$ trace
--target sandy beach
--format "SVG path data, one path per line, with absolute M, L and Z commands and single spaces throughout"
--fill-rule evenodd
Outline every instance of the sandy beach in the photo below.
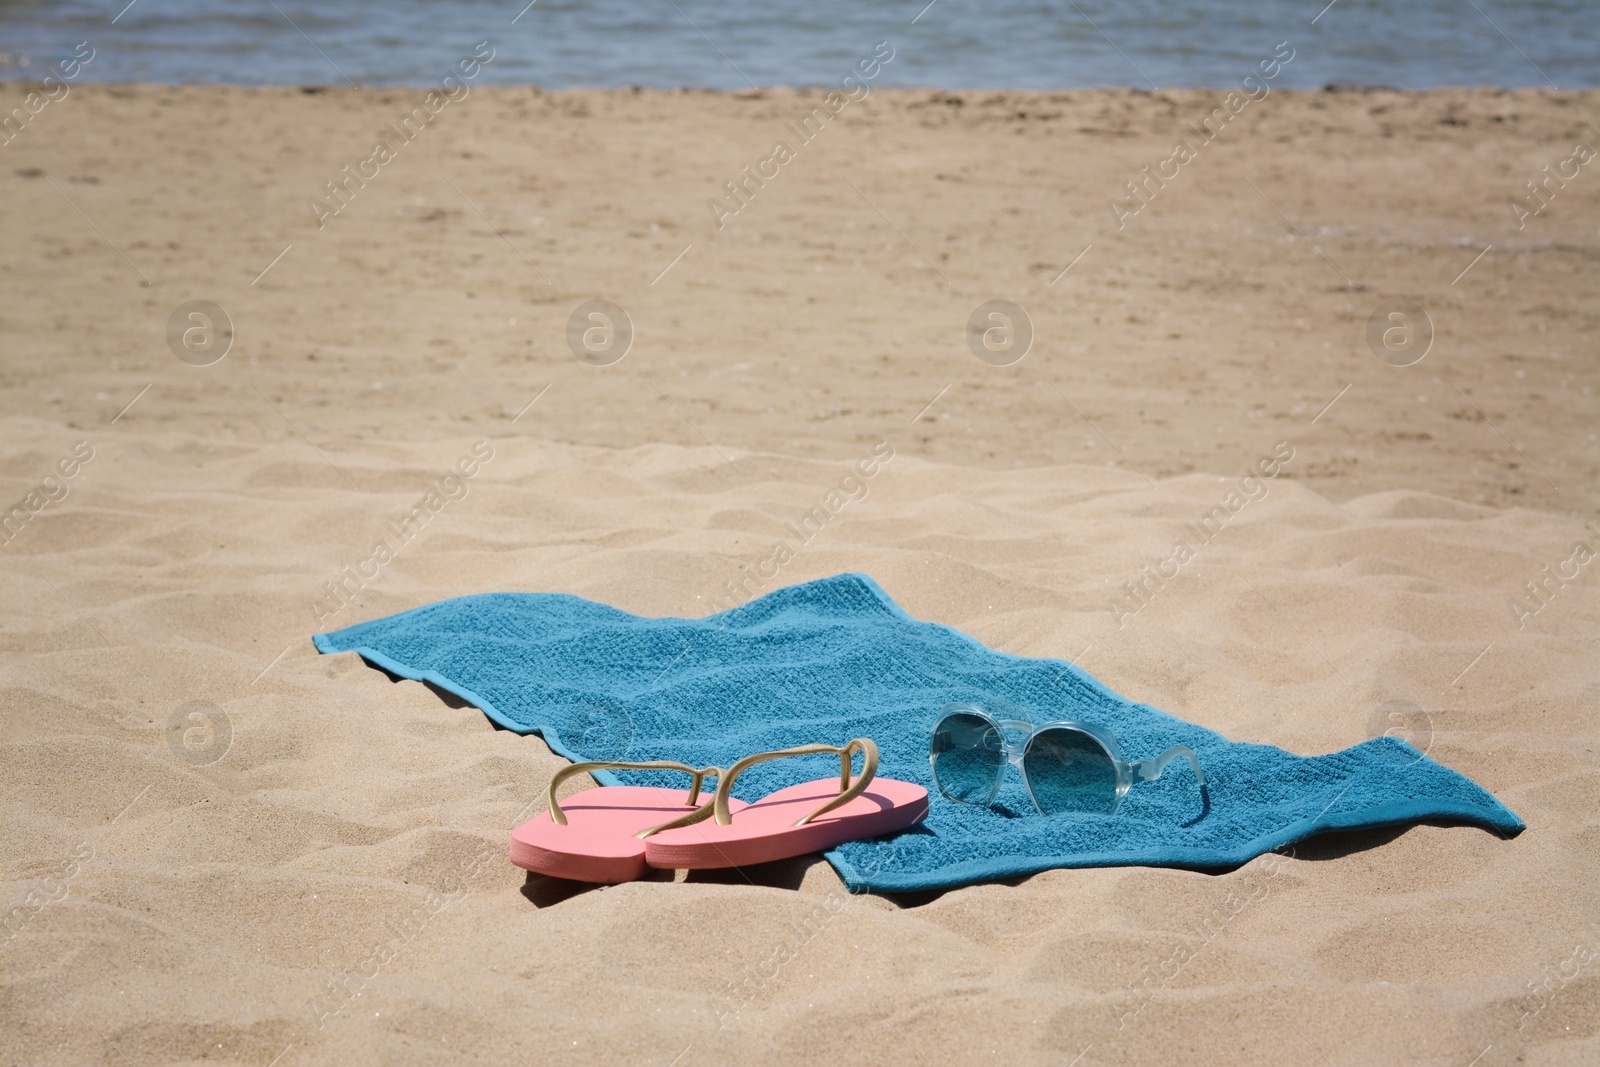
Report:
M 424 91 L 72 85 L 0 146 L 0 405 L 5 763 L 0 1011 L 7 1064 L 573 1063 L 1439 1064 L 1588 1063 L 1600 1058 L 1600 788 L 1596 720 L 1600 199 L 1600 91 L 1274 91 L 1233 111 L 1223 90 L 1031 92 L 876 91 L 831 113 L 823 93 L 475 89 L 406 129 Z M 1489 790 L 1528 823 L 1516 838 L 1450 825 L 1320 837 L 1230 871 L 1082 869 L 916 897 L 850 896 L 821 857 L 594 889 L 527 875 L 504 859 L 509 829 L 535 812 L 560 758 L 439 691 L 312 648 L 310 634 L 466 593 L 565 591 L 647 615 L 702 616 L 781 586 L 845 571 L 868 572 L 907 610 L 1013 654 L 1071 659 L 1122 694 L 1240 739 L 1319 755 L 1392 730 Z M 772 548 L 864 455 L 893 455 L 775 575 Z M 977 358 L 968 320 L 990 300 L 1020 307 L 1030 347 Z M 596 354 L 568 320 L 593 299 L 621 308 L 632 343 Z M 1228 520 L 1175 576 L 1126 592 L 1221 504 Z M 432 494 L 439 503 L 408 538 L 390 532 Z M 29 86 L 0 83 L 0 102 L 21 107 Z M 1243 484 L 1266 456 L 1277 476 Z

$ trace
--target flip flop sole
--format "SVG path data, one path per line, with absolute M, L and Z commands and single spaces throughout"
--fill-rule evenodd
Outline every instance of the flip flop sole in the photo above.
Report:
M 837 777 L 805 783 L 781 790 L 741 810 L 730 807 L 733 817 L 730 825 L 718 825 L 711 820 L 659 833 L 643 841 L 646 863 L 657 868 L 710 869 L 750 865 L 826 850 L 846 842 L 896 832 L 923 820 L 928 812 L 928 794 L 922 786 L 891 779 L 875 778 L 861 795 L 801 827 L 792 824 L 840 793 Z
M 508 855 L 513 865 L 541 874 L 590 883 L 617 884 L 637 879 L 650 869 L 645 860 L 645 842 L 632 836 L 639 831 L 689 813 L 689 790 L 655 787 L 613 786 L 588 789 L 561 802 L 561 808 L 567 818 L 567 825 L 556 825 L 547 810 L 512 832 Z M 747 805 L 730 797 L 730 810 L 741 811 Z

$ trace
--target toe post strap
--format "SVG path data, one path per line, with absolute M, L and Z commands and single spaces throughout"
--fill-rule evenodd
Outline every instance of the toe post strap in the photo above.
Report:
M 565 826 L 569 823 L 556 797 L 558 786 L 577 775 L 598 770 L 642 770 L 653 769 L 676 770 L 692 775 L 692 784 L 686 803 L 687 807 L 695 809 L 682 817 L 642 831 L 634 835 L 641 839 L 661 830 L 701 821 L 712 814 L 712 803 L 698 804 L 705 778 L 712 777 L 722 781 L 726 773 L 719 767 L 694 768 L 684 764 L 670 761 L 632 762 L 592 761 L 572 764 L 559 770 L 551 779 L 547 791 L 547 806 L 553 824 Z
M 839 794 L 796 822 L 794 826 L 803 826 L 820 816 L 845 804 L 861 794 L 875 776 L 879 759 L 877 745 L 870 738 L 856 738 L 844 746 L 812 745 L 755 754 L 744 758 L 733 764 L 724 776 L 720 774 L 711 807 L 717 825 L 730 825 L 733 817 L 728 804 L 734 781 L 748 767 L 771 760 L 793 756 L 827 753 L 838 754 L 841 762 Z M 862 752 L 864 760 L 862 773 L 851 782 L 852 758 L 856 752 Z

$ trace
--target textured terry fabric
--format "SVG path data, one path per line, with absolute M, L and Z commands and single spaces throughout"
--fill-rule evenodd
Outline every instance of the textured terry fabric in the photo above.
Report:
M 924 825 L 889 839 L 849 843 L 825 854 L 852 891 L 909 891 L 947 888 L 1060 868 L 1135 864 L 1190 867 L 1228 867 L 1319 832 L 1399 825 L 1425 820 L 1461 821 L 1510 834 L 1523 822 L 1478 785 L 1393 738 L 1382 737 L 1333 754 L 1306 759 L 1272 746 L 1241 743 L 1121 697 L 1070 663 L 997 653 L 954 629 L 912 619 L 865 575 L 847 574 L 778 590 L 743 606 L 705 619 L 644 618 L 566 594 L 489 594 L 452 599 L 313 638 L 322 653 L 353 651 L 395 675 L 427 680 L 462 697 L 514 732 L 539 734 L 558 753 L 572 760 L 666 760 L 724 767 L 753 752 L 869 736 L 881 749 L 880 775 L 921 783 L 930 792 L 931 812 Z M 950 700 L 976 702 L 1005 717 L 1090 722 L 1111 731 L 1129 762 L 1181 743 L 1195 750 L 1210 784 L 1207 806 L 1184 760 L 1173 763 L 1158 782 L 1136 782 L 1116 815 L 1038 815 L 1012 768 L 994 809 L 954 804 L 936 793 L 928 757 L 930 731 Z M 823 755 L 768 762 L 741 774 L 735 794 L 751 802 L 783 786 L 838 773 L 837 757 Z M 596 774 L 606 784 L 683 785 L 683 775 L 658 771 Z

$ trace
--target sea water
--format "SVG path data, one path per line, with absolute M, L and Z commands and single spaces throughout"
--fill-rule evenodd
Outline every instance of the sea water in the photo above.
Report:
M 84 41 L 95 51 L 81 79 L 123 82 L 337 85 L 433 85 L 479 42 L 488 41 L 496 58 L 483 69 L 482 83 L 588 86 L 704 87 L 735 90 L 775 85 L 834 86 L 879 41 L 889 41 L 895 53 L 878 86 L 973 88 L 1181 87 L 1234 85 L 1279 42 L 1288 42 L 1297 55 L 1278 84 L 1291 87 L 1496 85 L 1570 88 L 1596 85 L 1600 71 L 1600 4 L 1595 0 L 1122 0 L 810 0 L 801 4 L 744 0 L 275 0 L 0 0 L 0 80 L 37 78 Z

